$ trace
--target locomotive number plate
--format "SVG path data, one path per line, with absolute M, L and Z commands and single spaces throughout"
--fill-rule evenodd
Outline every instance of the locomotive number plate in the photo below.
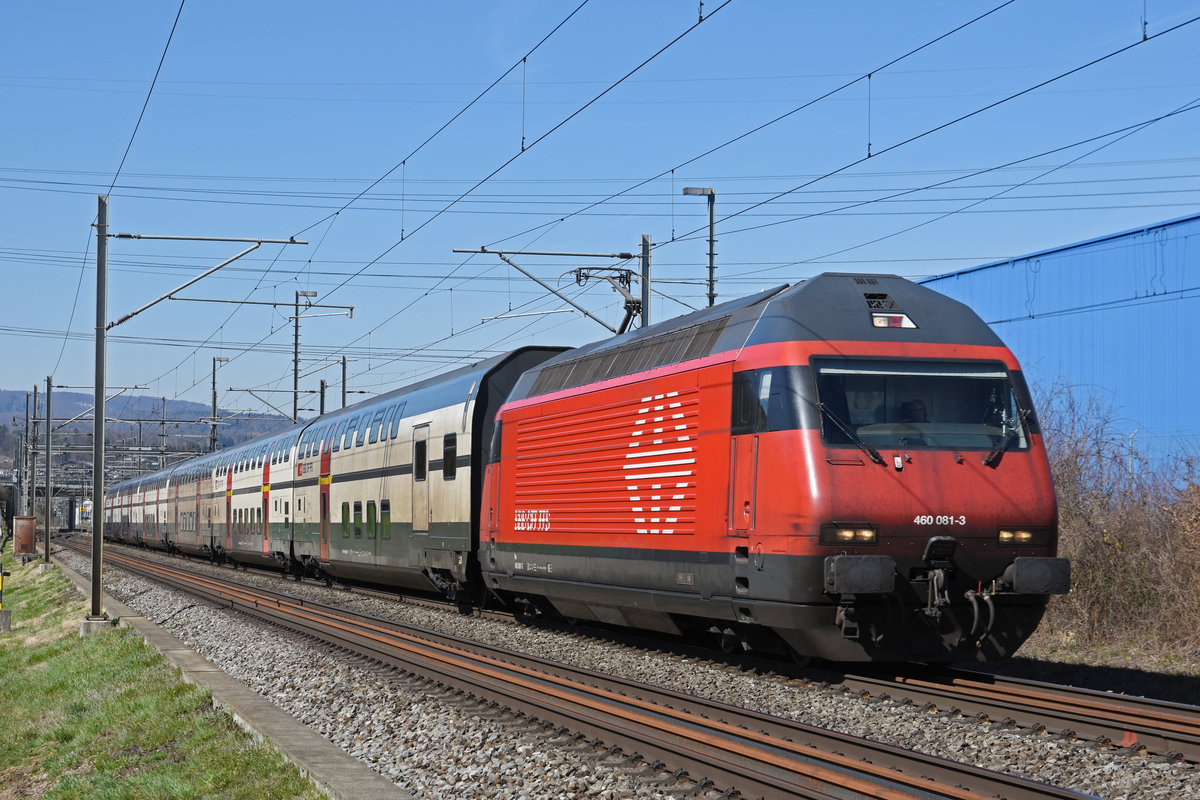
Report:
M 919 515 L 912 520 L 915 525 L 964 526 L 968 523 L 965 515 Z

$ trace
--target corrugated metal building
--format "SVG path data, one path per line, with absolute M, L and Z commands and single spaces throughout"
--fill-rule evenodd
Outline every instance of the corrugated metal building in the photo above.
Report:
M 1171 456 L 1200 456 L 1200 359 L 1197 355 L 1200 330 L 1200 216 L 1196 215 L 924 280 L 923 284 L 972 306 L 1016 354 L 1035 393 L 1060 381 L 1075 388 L 1079 398 L 1092 394 L 1113 411 L 1120 434 L 1130 437 L 1136 454 L 1154 463 Z

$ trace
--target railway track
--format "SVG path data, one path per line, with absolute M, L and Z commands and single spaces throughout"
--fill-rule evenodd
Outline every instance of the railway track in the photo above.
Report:
M 933 713 L 945 712 L 1036 733 L 1045 733 L 1172 760 L 1200 763 L 1200 707 L 1154 699 L 960 669 L 892 665 L 880 668 L 834 670 L 817 667 L 796 667 L 751 656 L 730 656 L 726 662 L 736 668 L 779 673 L 807 684 L 818 684 L 863 698 L 917 705 Z M 612 641 L 653 650 L 665 650 L 712 662 L 713 651 L 688 644 L 668 644 L 626 632 L 591 632 L 542 620 L 539 625 L 588 640 Z M 437 598 L 405 595 L 360 586 L 341 586 L 350 593 L 411 604 L 452 613 L 456 611 L 454 604 Z M 476 610 L 476 615 L 502 622 L 514 622 L 511 614 Z
M 335 645 L 499 705 L 517 714 L 568 730 L 654 762 L 746 797 L 791 798 L 871 797 L 888 798 L 1078 798 L 1086 795 L 801 724 L 501 649 L 297 599 L 284 593 L 249 588 L 227 580 L 185 573 L 169 566 L 140 562 L 110 553 L 110 561 L 136 574 Z
M 1143 756 L 1157 756 L 1168 760 L 1200 763 L 1200 707 L 1168 701 L 962 669 L 909 665 L 846 665 L 846 669 L 794 665 L 753 655 L 728 655 L 722 663 L 734 668 L 779 674 L 807 685 L 816 684 L 869 700 L 892 701 L 923 707 L 932 713 L 944 712 L 1040 734 L 1056 735 L 1105 747 L 1122 748 Z M 616 642 L 652 650 L 663 650 L 717 663 L 711 650 L 688 644 L 666 645 L 661 641 L 626 632 L 590 633 L 565 625 L 556 628 L 565 634 Z M 450 608 L 448 604 L 431 601 L 417 601 L 432 607 Z M 557 627 L 551 621 L 545 627 Z
M 965 670 L 935 670 L 922 674 L 910 668 L 887 675 L 847 673 L 840 676 L 843 689 L 870 697 L 900 697 L 941 710 L 953 709 L 976 718 L 1093 742 L 1106 746 L 1128 748 L 1136 753 L 1160 755 L 1168 759 L 1200 762 L 1200 707 L 1055 684 L 992 675 Z
M 796 666 L 752 656 L 729 656 L 725 663 L 739 668 L 777 673 L 807 684 L 819 684 L 863 698 L 918 705 L 932 712 L 947 712 L 1038 734 L 1055 735 L 1108 747 L 1123 748 L 1142 756 L 1157 756 L 1168 760 L 1200 763 L 1200 706 L 961 669 L 905 665 L 887 665 L 859 670 L 852 666 L 843 670 Z M 688 644 L 669 645 L 622 631 L 599 635 L 549 621 L 540 624 L 568 635 L 618 642 L 653 650 L 666 650 L 709 661 L 715 659 L 711 650 Z M 406 597 L 404 601 L 449 611 L 454 606 L 444 601 Z M 496 620 L 512 621 L 511 615 L 483 612 Z

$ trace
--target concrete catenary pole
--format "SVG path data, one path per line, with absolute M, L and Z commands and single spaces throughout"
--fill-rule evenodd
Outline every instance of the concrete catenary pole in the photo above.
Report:
M 24 463 L 26 443 L 26 438 L 25 434 L 18 434 L 18 439 L 16 461 L 15 465 L 18 472 L 19 478 L 15 487 L 14 509 L 16 515 L 25 516 L 23 505 L 25 501 L 23 483 L 27 479 L 25 461 Z
M 299 360 L 300 314 L 300 298 L 310 298 L 306 301 L 311 305 L 311 299 L 317 296 L 316 291 L 295 290 L 294 321 L 293 373 L 293 402 L 292 419 L 293 423 L 298 422 L 299 400 Z
M 211 414 L 210 431 L 209 452 L 216 452 L 218 440 L 217 424 L 218 418 L 216 372 L 219 363 L 226 363 L 229 361 L 228 357 L 223 357 L 213 356 L 212 384 L 212 397 Z
M 651 284 L 651 258 L 650 254 L 652 241 L 650 234 L 642 234 L 641 239 L 641 253 L 640 257 L 641 269 L 641 299 L 642 305 L 640 326 L 644 328 L 649 327 L 651 318 L 650 314 Z
M 715 189 L 708 187 L 684 187 L 683 195 L 705 196 L 707 200 L 708 216 L 708 306 L 712 307 L 715 303 L 716 296 L 715 285 L 715 200 L 716 196 Z
M 715 281 L 715 191 L 707 196 L 708 224 L 708 306 L 712 307 L 715 303 L 716 296 Z
M 51 478 L 52 446 L 52 376 L 47 376 L 46 381 L 46 425 L 45 446 L 46 450 L 45 467 L 45 510 L 44 521 L 45 525 L 44 540 L 44 563 L 49 565 L 50 557 L 50 534 L 52 519 L 52 482 Z
M 108 195 L 99 195 L 97 221 L 97 254 L 94 401 L 93 447 L 93 485 L 92 490 L 93 512 L 92 530 L 91 601 L 88 620 L 102 620 L 106 618 L 101 605 L 102 583 L 105 455 L 104 450 L 106 366 L 107 274 L 108 212 Z
M 21 515 L 28 515 L 32 514 L 31 496 L 28 490 L 32 480 L 32 453 L 30 435 L 30 395 L 26 392 L 25 423 L 22 456 L 22 467 L 21 506 Z
M 28 488 L 28 513 L 31 517 L 36 515 L 36 459 L 39 435 L 38 428 L 40 423 L 38 419 L 38 388 L 36 383 L 33 388 L 33 404 L 32 437 L 30 441 L 29 461 L 30 479 L 27 484 Z

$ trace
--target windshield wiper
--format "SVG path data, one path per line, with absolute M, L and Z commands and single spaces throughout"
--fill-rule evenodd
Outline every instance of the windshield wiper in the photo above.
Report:
M 857 447 L 869 456 L 872 461 L 880 465 L 886 465 L 884 460 L 880 453 L 873 447 L 862 439 L 850 425 L 842 420 L 823 403 L 817 403 L 816 406 L 821 413 L 829 418 L 842 432 L 846 434 Z
M 998 461 L 1000 457 L 1011 445 L 1013 441 L 1017 438 L 1019 431 L 1019 425 L 1024 425 L 1030 412 L 1027 408 L 1018 412 L 1019 419 L 1003 436 L 993 447 L 991 451 L 985 456 L 982 462 L 984 466 L 991 466 Z

